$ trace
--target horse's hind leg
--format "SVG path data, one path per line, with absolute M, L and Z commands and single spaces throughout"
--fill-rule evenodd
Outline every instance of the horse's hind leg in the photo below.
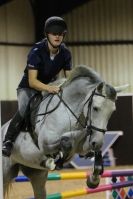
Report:
M 8 196 L 9 192 L 9 187 L 10 189 L 12 179 L 16 177 L 18 175 L 19 169 L 19 164 L 15 164 L 13 165 L 10 160 L 11 159 L 3 157 L 3 187 L 4 197 L 7 196 Z
M 37 199 L 46 199 L 46 193 L 45 184 L 47 180 L 48 171 L 44 170 L 40 170 L 32 168 L 26 167 L 22 165 L 21 164 L 21 169 L 25 176 L 27 176 L 29 178 L 33 188 L 34 193 L 34 197 Z

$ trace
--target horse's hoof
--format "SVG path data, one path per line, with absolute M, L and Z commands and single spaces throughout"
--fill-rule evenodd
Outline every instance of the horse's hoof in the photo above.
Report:
M 55 169 L 56 165 L 53 158 L 49 158 L 45 160 L 43 160 L 40 164 L 40 166 L 44 167 L 52 171 L 53 170 Z
M 46 168 L 47 168 L 52 171 L 53 170 L 55 169 L 56 165 L 53 158 L 50 158 L 46 160 Z
M 98 186 L 100 182 L 100 177 L 98 176 L 96 177 L 92 175 L 90 175 L 87 179 L 86 183 L 89 188 L 94 188 L 98 187 Z
M 55 163 L 59 161 L 59 160 L 63 158 L 63 153 L 64 152 L 60 151 L 59 152 L 54 159 L 54 161 Z

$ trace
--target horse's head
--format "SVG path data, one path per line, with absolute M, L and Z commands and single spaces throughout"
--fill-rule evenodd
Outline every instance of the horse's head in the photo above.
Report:
M 97 150 L 98 149 L 102 146 L 103 142 L 103 137 L 106 130 L 109 119 L 112 114 L 115 110 L 116 109 L 115 105 L 116 95 L 116 90 L 111 86 L 103 82 L 100 82 L 97 87 L 92 91 L 91 96 L 89 92 L 85 100 L 84 107 L 84 115 L 86 119 L 87 130 L 88 136 L 89 134 L 90 145 L 91 149 Z

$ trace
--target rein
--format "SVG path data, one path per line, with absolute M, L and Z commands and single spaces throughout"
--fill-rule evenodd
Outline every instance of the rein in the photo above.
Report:
M 71 109 L 63 99 L 62 96 L 61 97 L 58 93 L 57 95 L 62 103 L 65 105 L 72 114 L 76 119 L 79 124 L 84 128 L 85 128 L 84 124 L 82 124 L 80 120 Z
M 57 109 L 61 103 L 62 102 L 72 114 L 76 119 L 78 123 L 83 127 L 81 128 L 87 129 L 87 134 L 90 135 L 92 134 L 92 130 L 96 130 L 104 133 L 106 132 L 106 129 L 101 129 L 92 125 L 91 116 L 91 108 L 93 100 L 94 95 L 100 96 L 105 98 L 105 96 L 101 94 L 97 93 L 96 92 L 96 87 L 92 92 L 92 93 L 89 98 L 88 98 L 84 104 L 83 109 L 84 107 L 88 102 L 88 106 L 87 115 L 85 118 L 85 123 L 82 123 L 79 117 L 78 118 L 68 105 L 63 99 L 62 96 L 63 92 L 62 88 L 60 91 L 60 95 L 57 93 L 56 95 L 59 97 L 60 101 L 58 103 L 52 110 L 48 111 L 48 107 L 52 100 L 54 96 L 55 95 L 51 95 L 51 98 L 50 98 L 46 107 L 46 109 L 44 113 L 37 114 L 36 116 L 44 116 L 51 113 Z M 90 117 L 90 125 L 87 125 L 87 122 Z
M 67 104 L 62 98 L 62 96 L 61 96 L 58 94 L 57 94 L 61 102 L 63 102 L 63 103 L 68 109 L 76 119 L 79 124 L 85 129 L 87 129 L 88 134 L 92 134 L 92 129 L 95 130 L 105 133 L 106 131 L 106 129 L 101 129 L 92 125 L 91 116 L 91 108 L 93 100 L 94 95 L 100 96 L 105 98 L 105 96 L 101 94 L 97 93 L 96 92 L 96 87 L 92 92 L 92 93 L 88 99 L 86 101 L 84 105 L 84 107 L 87 103 L 88 101 L 88 108 L 87 115 L 85 119 L 85 124 L 84 124 L 80 121 L 79 116 L 78 118 L 75 114 Z M 87 122 L 90 117 L 90 125 L 87 125 Z
M 54 96 L 54 94 L 52 94 L 50 99 L 49 99 L 48 103 L 46 107 L 46 109 L 44 113 L 37 114 L 36 116 L 44 116 L 51 113 L 56 110 L 59 106 L 61 102 L 60 100 L 59 102 L 52 110 L 48 111 L 47 112 L 48 108 L 48 107 Z M 60 97 L 62 98 L 62 91 L 61 93 L 60 91 L 61 95 Z M 43 98 L 42 102 L 44 100 Z M 47 96 L 48 97 L 50 94 Z M 59 96 L 59 95 L 58 94 L 58 96 Z M 45 97 L 45 99 L 46 99 L 46 98 Z

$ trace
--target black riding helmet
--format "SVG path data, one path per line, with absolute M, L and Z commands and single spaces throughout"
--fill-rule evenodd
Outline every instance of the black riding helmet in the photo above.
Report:
M 66 34 L 67 30 L 67 26 L 65 22 L 61 17 L 53 16 L 49 18 L 48 18 L 45 23 L 44 31 L 46 35 L 49 33 L 60 34 L 64 33 L 64 35 Z

